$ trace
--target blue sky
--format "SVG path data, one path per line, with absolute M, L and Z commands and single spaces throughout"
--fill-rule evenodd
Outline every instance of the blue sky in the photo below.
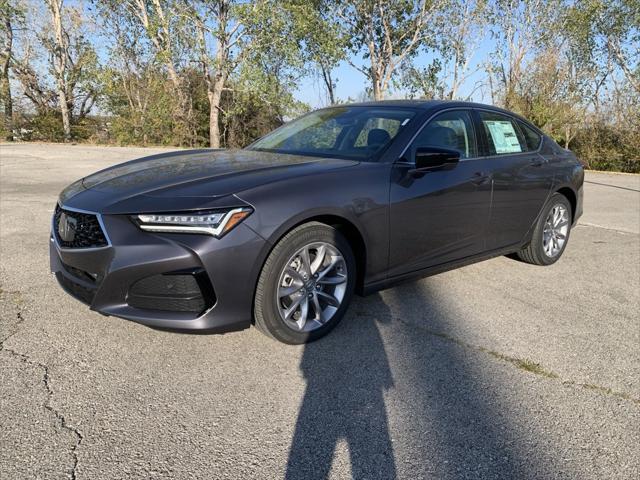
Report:
M 342 62 L 333 72 L 334 76 L 337 80 L 336 96 L 341 100 L 345 100 L 349 98 L 358 99 L 362 96 L 369 84 L 364 75 L 346 62 Z M 324 87 L 320 78 L 306 77 L 299 82 L 298 88 L 295 94 L 296 98 L 308 104 L 313 108 L 325 106 L 326 98 Z M 473 70 L 482 64 L 488 57 L 495 46 L 486 38 L 480 45 L 472 60 L 470 70 Z M 461 95 L 468 95 L 477 81 L 485 80 L 486 74 L 482 68 L 478 72 L 471 76 L 461 89 Z M 434 57 L 431 52 L 422 52 L 412 61 L 416 66 L 423 67 L 431 63 Z M 490 95 L 488 91 L 478 91 L 473 95 L 472 100 L 482 103 L 491 103 Z M 405 93 L 401 91 L 391 91 L 387 98 L 402 98 Z M 358 58 L 357 65 L 363 65 L 364 61 Z

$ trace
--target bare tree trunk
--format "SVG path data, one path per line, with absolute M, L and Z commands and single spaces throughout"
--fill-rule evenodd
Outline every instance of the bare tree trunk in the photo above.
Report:
M 231 69 L 230 49 L 234 43 L 232 39 L 234 33 L 238 27 L 234 27 L 230 33 L 227 29 L 229 23 L 230 5 L 228 0 L 220 0 L 218 7 L 214 14 L 216 18 L 218 27 L 215 37 L 216 44 L 215 62 L 212 62 L 207 48 L 206 35 L 207 30 L 203 20 L 196 14 L 199 33 L 200 58 L 202 65 L 204 79 L 207 86 L 207 96 L 209 103 L 209 142 L 211 148 L 221 148 L 220 118 L 222 93 L 225 89 L 228 76 Z
M 168 77 L 173 87 L 175 97 L 172 111 L 180 128 L 186 130 L 190 120 L 188 103 L 189 99 L 183 87 L 183 81 L 176 67 L 173 53 L 174 49 L 174 41 L 168 16 L 169 10 L 165 11 L 165 5 L 159 0 L 151 0 L 152 7 L 150 11 L 147 0 L 128 0 L 127 4 L 130 10 L 137 18 L 144 29 L 156 52 L 162 58 L 162 62 L 166 68 Z
M 6 140 L 13 141 L 13 114 L 11 89 L 9 75 L 9 70 L 12 53 L 13 34 L 11 20 L 7 14 L 5 21 L 6 36 L 2 53 L 2 60 L 0 82 L 0 93 L 4 108 L 4 126 L 6 130 Z
M 371 69 L 372 73 L 372 80 L 373 96 L 375 101 L 379 101 L 384 99 L 385 92 L 382 88 L 381 81 L 380 77 L 377 72 L 377 68 L 372 65 Z
M 46 0 L 51 14 L 54 31 L 55 41 L 53 55 L 53 60 L 56 82 L 56 90 L 62 117 L 63 129 L 65 141 L 69 141 L 71 137 L 71 132 L 70 128 L 71 120 L 71 113 L 69 107 L 66 80 L 68 46 L 62 23 L 62 10 L 63 0 Z
M 336 102 L 335 96 L 333 79 L 331 73 L 331 69 L 322 63 L 320 63 L 320 67 L 323 80 L 327 93 L 330 105 L 334 105 Z
M 216 79 L 208 93 L 208 98 L 210 107 L 209 122 L 210 148 L 220 148 L 221 143 L 220 126 L 220 104 L 225 81 L 223 77 L 220 77 Z

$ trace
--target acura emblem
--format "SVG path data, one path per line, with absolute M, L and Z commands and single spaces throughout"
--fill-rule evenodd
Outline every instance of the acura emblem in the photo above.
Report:
M 77 224 L 77 220 L 75 218 L 69 217 L 66 213 L 62 213 L 59 220 L 58 229 L 58 233 L 61 239 L 66 242 L 71 242 L 74 240 L 76 231 Z

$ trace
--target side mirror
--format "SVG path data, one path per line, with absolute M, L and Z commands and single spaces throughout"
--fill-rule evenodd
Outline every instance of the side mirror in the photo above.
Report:
M 452 166 L 460 161 L 460 154 L 458 151 L 437 147 L 418 147 L 416 151 L 414 159 L 416 170 L 422 170 L 433 169 L 448 166 Z

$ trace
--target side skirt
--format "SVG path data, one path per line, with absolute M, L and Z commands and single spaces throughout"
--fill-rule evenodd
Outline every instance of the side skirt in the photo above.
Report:
M 427 277 L 466 266 L 472 264 L 500 256 L 502 256 L 517 252 L 521 249 L 522 244 L 517 244 L 486 252 L 447 263 L 433 266 L 382 280 L 374 283 L 366 284 L 359 294 L 364 296 L 404 283 Z

